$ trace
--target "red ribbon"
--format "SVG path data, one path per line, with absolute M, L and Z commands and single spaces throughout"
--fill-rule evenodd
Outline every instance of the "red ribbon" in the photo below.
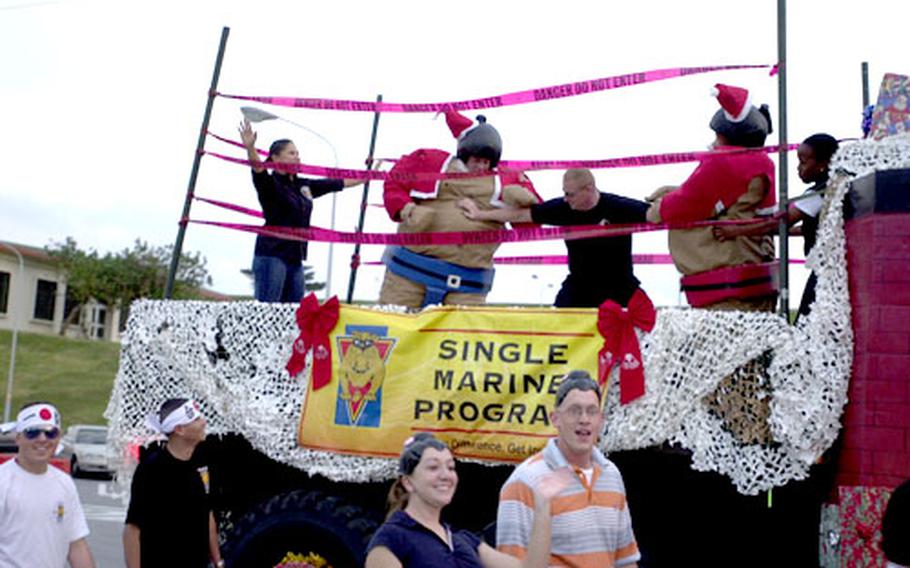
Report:
M 287 363 L 286 368 L 292 377 L 296 376 L 304 369 L 306 356 L 309 351 L 313 349 L 313 361 L 312 384 L 315 391 L 330 383 L 332 374 L 331 363 L 331 346 L 328 335 L 338 322 L 340 303 L 335 295 L 320 306 L 314 293 L 311 293 L 302 299 L 300 305 L 296 311 L 296 320 L 301 333 L 294 342 L 291 357 Z
M 620 364 L 620 402 L 626 404 L 645 394 L 644 372 L 639 343 L 633 326 L 648 332 L 653 329 L 656 319 L 656 313 L 650 298 L 639 288 L 632 296 L 628 304 L 628 308 L 623 308 L 613 300 L 607 300 L 599 307 L 597 327 L 604 340 L 603 346 L 599 353 L 598 376 L 602 387 L 606 382 L 610 371 L 615 364 Z

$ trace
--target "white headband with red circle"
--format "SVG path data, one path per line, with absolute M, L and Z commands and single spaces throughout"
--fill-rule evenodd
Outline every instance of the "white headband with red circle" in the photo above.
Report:
M 60 427 L 60 416 L 58 410 L 52 405 L 44 403 L 39 403 L 27 407 L 18 412 L 15 428 L 16 433 L 21 432 L 31 428 L 46 427 Z

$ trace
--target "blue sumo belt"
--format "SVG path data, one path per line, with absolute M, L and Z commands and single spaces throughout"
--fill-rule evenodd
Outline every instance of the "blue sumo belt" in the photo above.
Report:
M 495 269 L 482 269 L 465 267 L 413 252 L 403 247 L 389 247 L 384 254 L 383 262 L 394 274 L 425 286 L 426 290 L 421 307 L 436 304 L 442 304 L 446 295 L 451 292 L 485 294 L 491 290 Z

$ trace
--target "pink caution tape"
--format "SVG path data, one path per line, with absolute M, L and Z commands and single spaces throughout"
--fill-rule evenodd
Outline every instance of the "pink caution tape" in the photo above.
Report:
M 495 257 L 494 264 L 503 265 L 565 265 L 568 259 L 567 255 L 533 255 L 529 256 Z M 259 218 L 264 217 L 260 211 L 221 201 L 197 196 L 193 196 L 196 200 L 237 212 Z M 668 254 L 633 254 L 633 263 L 638 265 L 645 264 L 672 264 L 672 257 Z M 640 232 L 640 230 L 632 230 L 636 227 L 647 227 L 641 230 L 654 230 L 658 225 L 646 224 L 648 225 L 626 225 L 629 232 Z M 738 224 L 754 222 L 754 220 L 741 221 L 701 222 L 705 224 Z M 382 265 L 382 261 L 365 261 L 363 265 Z M 790 264 L 804 264 L 804 259 L 791 259 Z M 246 230 L 232 224 L 223 224 L 223 226 L 240 230 Z M 202 224 L 218 225 L 220 223 L 197 221 Z M 282 238 L 290 238 L 283 235 L 270 235 Z M 329 233 L 335 232 L 322 229 L 317 229 Z M 614 224 L 611 228 L 619 228 L 620 226 Z M 321 240 L 316 238 L 299 240 Z M 536 240 L 534 239 L 520 239 L 524 240 Z M 265 230 L 267 227 L 259 227 Z M 451 233 L 442 233 L 446 235 Z
M 711 72 L 749 69 L 772 68 L 772 65 L 731 65 L 661 69 L 613 76 L 522 91 L 482 98 L 451 102 L 425 103 L 398 103 L 317 98 L 306 98 L 271 96 L 251 96 L 216 93 L 225 98 L 250 101 L 281 106 L 329 110 L 369 112 L 400 112 L 407 113 L 476 110 L 516 105 L 576 96 L 596 92 L 628 87 L 651 82 Z
M 188 220 L 192 223 L 215 226 L 248 232 L 289 240 L 355 244 L 400 245 L 460 245 L 549 240 L 588 238 L 606 236 L 605 227 L 597 225 L 529 229 L 495 230 L 464 232 L 390 233 L 369 233 L 343 232 L 315 227 L 299 228 L 268 226 L 256 226 L 244 224 L 197 220 Z M 653 225 L 639 230 L 660 230 L 661 226 Z
M 238 148 L 246 149 L 246 147 L 243 143 L 223 137 L 217 134 L 210 131 L 206 131 L 207 135 L 212 137 L 219 141 Z M 256 149 L 257 153 L 262 156 L 268 156 L 269 152 L 261 149 Z
M 567 264 L 568 259 L 567 255 L 542 255 L 538 256 L 523 256 L 501 257 L 494 257 L 493 262 L 497 265 L 563 265 Z M 634 264 L 668 264 L 672 262 L 672 257 L 668 254 L 633 254 L 632 259 Z M 365 265 L 384 265 L 380 259 L 379 261 L 368 261 L 361 263 Z
M 563 265 L 567 264 L 568 259 L 567 255 L 542 255 L 538 256 L 523 256 L 501 257 L 494 257 L 493 262 L 497 265 Z M 672 264 L 672 256 L 668 254 L 632 254 L 632 262 L 637 265 L 650 264 Z M 380 260 L 375 261 L 368 261 L 361 263 L 364 265 L 376 266 L 385 264 Z M 805 264 L 805 259 L 790 259 L 790 264 Z
M 760 148 L 746 148 L 734 150 L 690 152 L 646 155 L 594 160 L 505 160 L 500 162 L 500 170 L 519 170 L 524 171 L 577 168 L 602 169 L 655 166 L 699 161 L 710 155 L 722 154 L 777 153 L 780 149 L 779 144 Z M 282 171 L 296 173 L 304 173 L 317 176 L 340 179 L 373 180 L 394 180 L 406 183 L 431 180 L 472 178 L 488 176 L 490 173 L 433 173 L 385 172 L 377 170 L 365 170 L 332 168 L 303 164 L 285 164 L 269 163 L 267 167 Z M 229 162 L 250 166 L 250 162 L 246 159 L 230 157 L 216 152 L 206 151 L 204 153 Z M 788 151 L 798 149 L 798 144 L 786 145 Z
M 702 151 L 645 155 L 605 159 L 583 160 L 506 160 L 500 161 L 500 167 L 526 171 L 535 170 L 581 168 L 594 169 L 605 169 L 635 167 L 643 167 L 700 161 L 708 156 L 720 154 L 731 155 L 758 153 L 772 154 L 780 151 L 781 145 L 772 145 L 759 148 L 745 148 L 733 150 L 711 151 Z M 790 144 L 785 147 L 789 151 L 798 149 L 799 144 Z
M 592 225 L 549 227 L 525 227 L 508 230 L 494 230 L 459 232 L 389 233 L 342 232 L 315 227 L 303 228 L 261 226 L 200 220 L 185 220 L 193 223 L 227 228 L 289 240 L 355 244 L 410 245 L 462 245 L 553 240 L 569 240 L 626 235 L 641 232 L 688 229 L 709 226 L 737 225 L 754 223 L 754 220 L 701 221 L 683 223 Z
M 568 255 L 539 255 L 537 256 L 526 256 L 494 257 L 494 264 L 505 265 L 565 265 L 568 261 Z M 672 262 L 672 257 L 668 254 L 633 254 L 632 259 L 634 264 L 667 264 Z
M 494 257 L 494 264 L 501 265 L 565 265 L 568 261 L 568 255 L 540 255 L 533 256 Z M 650 264 L 670 264 L 673 262 L 671 254 L 632 254 L 633 263 L 637 265 Z M 805 259 L 790 259 L 790 264 L 804 264 Z M 368 265 L 377 264 L 384 264 L 380 261 L 372 261 L 363 263 Z
M 262 218 L 265 216 L 260 211 L 222 201 L 205 198 L 204 197 L 194 196 L 195 200 L 211 204 L 223 208 L 255 217 Z
M 336 179 L 378 180 L 394 180 L 409 183 L 426 180 L 473 178 L 490 176 L 490 173 L 413 173 L 397 172 L 393 173 L 376 170 L 364 170 L 324 167 L 305 164 L 293 164 L 270 162 L 262 167 L 292 173 L 302 173 Z M 251 166 L 251 162 L 245 159 L 233 157 L 210 151 L 203 151 L 203 153 L 233 163 Z

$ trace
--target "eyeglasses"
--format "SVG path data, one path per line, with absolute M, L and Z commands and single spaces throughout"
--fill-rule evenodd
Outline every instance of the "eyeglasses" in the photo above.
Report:
M 593 419 L 597 417 L 601 414 L 601 409 L 595 405 L 584 407 L 578 405 L 574 405 L 559 411 L 559 412 L 577 420 L 582 417 L 584 413 L 589 419 Z
M 39 435 L 44 434 L 45 438 L 49 440 L 54 440 L 59 436 L 60 430 L 55 427 L 47 429 L 41 428 L 27 428 L 22 432 L 26 439 L 31 440 L 38 439 Z

